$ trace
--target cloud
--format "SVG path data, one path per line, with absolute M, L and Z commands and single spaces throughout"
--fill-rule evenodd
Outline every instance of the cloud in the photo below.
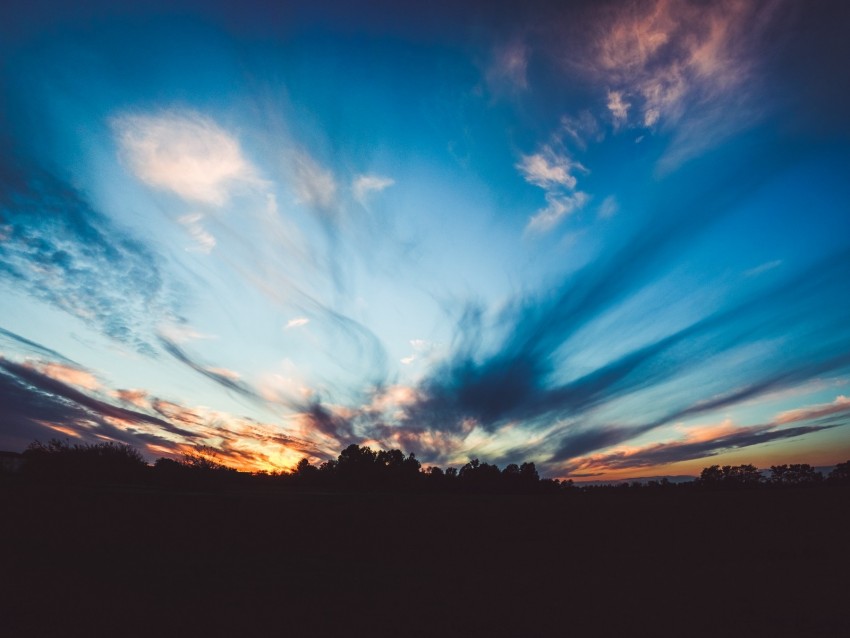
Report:
M 548 146 L 544 146 L 540 152 L 530 155 L 523 155 L 516 166 L 527 182 L 544 189 L 550 189 L 556 187 L 564 187 L 571 190 L 576 187 L 577 181 L 572 173 L 576 170 L 586 173 L 586 169 L 579 163 L 572 161 L 569 157 L 558 153 Z
M 150 415 L 116 406 L 102 400 L 90 396 L 30 366 L 15 363 L 0 357 L 0 368 L 5 374 L 14 379 L 14 383 L 18 385 L 22 384 L 32 389 L 30 392 L 40 392 L 55 398 L 69 401 L 74 408 L 70 411 L 80 419 L 84 413 L 103 418 L 109 417 L 132 424 L 148 423 L 174 433 L 187 434 L 183 431 L 175 428 L 168 422 Z M 61 419 L 55 419 L 61 424 Z
M 547 206 L 536 213 L 528 221 L 527 230 L 531 232 L 547 232 L 559 224 L 563 218 L 582 208 L 589 198 L 586 193 L 578 191 L 570 195 L 551 193 L 546 193 Z
M 305 317 L 295 317 L 297 318 L 290 319 L 285 326 L 284 329 L 289 330 L 289 329 L 301 327 L 308 324 L 311 321 Z
M 756 118 L 760 109 L 752 108 L 758 84 L 758 51 L 777 3 L 765 1 L 724 0 L 708 3 L 667 0 L 617 3 L 600 10 L 598 27 L 590 48 L 592 53 L 587 65 L 596 80 L 607 85 L 607 106 L 617 128 L 626 124 L 651 128 L 677 126 L 677 131 L 662 164 L 672 168 L 716 143 Z
M 168 322 L 158 326 L 158 334 L 170 341 L 176 343 L 185 343 L 196 340 L 216 339 L 217 336 L 201 333 L 184 322 Z
M 564 115 L 561 117 L 558 135 L 572 146 L 581 150 L 585 150 L 589 142 L 593 141 L 598 142 L 604 140 L 604 134 L 600 127 L 599 123 L 590 111 L 585 110 L 580 112 L 578 116 Z
M 114 396 L 124 402 L 134 405 L 139 408 L 145 409 L 151 407 L 149 394 L 146 391 L 138 389 L 119 389 L 114 392 Z
M 603 200 L 599 206 L 597 212 L 598 219 L 609 219 L 619 212 L 619 203 L 614 195 L 610 195 Z
M 78 367 L 76 363 L 57 352 L 31 340 L 25 338 L 15 333 L 0 327 L 0 339 L 8 342 L 18 351 L 22 350 L 27 353 L 46 358 L 52 361 L 61 362 L 67 365 Z
M 257 391 L 244 382 L 240 381 L 240 376 L 229 370 L 223 370 L 219 368 L 202 364 L 197 361 L 175 343 L 164 336 L 160 336 L 160 343 L 164 350 L 176 359 L 187 366 L 226 389 L 234 392 L 249 399 L 262 403 L 266 400 L 259 395 Z
M 352 191 L 355 199 L 361 203 L 364 203 L 368 195 L 372 193 L 378 193 L 395 184 L 394 180 L 390 178 L 376 175 L 360 175 L 353 180 L 352 187 Z
M 151 115 L 124 114 L 113 118 L 112 125 L 124 161 L 139 180 L 154 188 L 171 192 L 188 201 L 220 207 L 227 202 L 235 189 L 260 183 L 254 168 L 244 156 L 238 140 L 219 126 L 211 119 L 193 111 L 178 111 L 174 110 Z
M 531 217 L 526 227 L 526 231 L 540 233 L 549 231 L 561 222 L 563 218 L 582 208 L 589 199 L 586 193 L 575 190 L 577 182 L 574 172 L 588 173 L 587 169 L 580 163 L 573 160 L 564 153 L 556 152 L 550 145 L 544 145 L 539 152 L 531 155 L 523 155 L 516 167 L 527 182 L 545 190 L 546 207 L 540 210 Z
M 612 91 L 608 90 L 608 96 L 607 107 L 612 116 L 616 128 L 626 122 L 628 117 L 628 110 L 632 105 L 624 100 L 624 95 L 622 91 Z
M 764 444 L 772 441 L 799 437 L 835 427 L 834 425 L 815 425 L 781 429 L 775 424 L 735 428 L 729 424 L 724 424 L 719 428 L 710 428 L 708 433 L 697 431 L 680 441 L 652 444 L 637 448 L 613 451 L 608 453 L 575 459 L 563 468 L 568 474 L 592 472 L 598 474 L 617 470 L 653 467 L 684 461 L 711 457 L 732 450 Z
M 777 424 L 784 424 L 801 421 L 817 419 L 823 417 L 846 413 L 850 414 L 850 398 L 840 394 L 832 403 L 810 406 L 803 408 L 795 409 L 783 412 L 776 416 L 774 420 Z
M 292 159 L 293 172 L 292 177 L 294 190 L 299 203 L 324 211 L 330 211 L 336 205 L 337 183 L 332 173 L 317 162 L 305 152 L 294 152 Z
M 42 440 L 60 435 L 92 442 L 113 441 L 132 445 L 150 457 L 154 455 L 178 457 L 203 445 L 214 448 L 221 461 L 242 470 L 278 470 L 292 468 L 304 455 L 313 459 L 328 459 L 328 453 L 310 441 L 285 433 L 281 425 L 263 423 L 202 407 L 190 407 L 154 396 L 145 390 L 109 390 L 100 385 L 98 391 L 139 409 L 129 409 L 95 396 L 89 388 L 71 385 L 81 380 L 77 373 L 86 371 L 55 361 L 42 361 L 20 364 L 0 357 L 0 422 L 4 423 L 0 435 L 0 448 L 21 450 L 35 439 Z M 210 371 L 219 378 L 233 377 L 232 371 Z
M 513 41 L 497 47 L 493 50 L 492 58 L 485 72 L 485 79 L 490 90 L 495 93 L 500 93 L 510 91 L 523 90 L 528 88 L 527 69 L 532 49 L 526 44 L 520 41 Z
M 71 366 L 63 363 L 50 361 L 52 362 L 27 362 L 26 365 L 55 380 L 86 390 L 95 391 L 101 389 L 102 386 L 99 380 L 89 371 L 76 366 Z
M 195 243 L 196 244 L 192 247 L 186 249 L 209 254 L 216 245 L 216 239 L 200 223 L 203 219 L 203 215 L 199 213 L 193 213 L 179 217 L 178 222 L 186 228 Z
M 774 176 L 794 151 L 781 152 L 771 148 L 721 164 L 710 163 L 712 179 L 688 180 L 689 171 L 705 176 L 707 159 L 683 168 L 682 188 L 671 185 L 655 203 L 651 220 L 620 245 L 537 294 L 523 294 L 486 321 L 482 308 L 471 307 L 458 322 L 454 352 L 430 371 L 417 387 L 419 400 L 405 409 L 406 417 L 400 425 L 417 431 L 458 433 L 472 419 L 479 431 L 492 435 L 511 423 L 521 423 L 528 440 L 525 451 L 558 463 L 622 443 L 668 423 L 731 406 L 826 375 L 845 373 L 850 365 L 850 302 L 842 292 L 850 275 L 850 257 L 843 249 L 748 297 L 731 296 L 687 325 L 657 335 L 640 345 L 618 350 L 636 335 L 628 324 L 608 327 L 603 338 L 619 354 L 590 367 L 581 358 L 594 327 L 668 274 L 680 255 L 724 212 Z M 688 375 L 698 376 L 751 349 L 770 347 L 770 357 L 746 358 L 747 363 L 712 376 L 699 401 L 675 391 L 663 392 Z M 652 407 L 645 419 L 607 424 L 595 414 L 601 408 L 627 405 L 639 400 Z
M 90 205 L 83 195 L 67 184 L 37 167 L 27 165 L 22 169 L 0 166 L 0 221 L 5 222 L 7 237 L 0 244 L 0 277 L 31 296 L 76 317 L 107 336 L 144 354 L 153 354 L 153 336 L 156 324 L 166 318 L 173 320 L 180 316 L 178 299 L 174 292 L 176 282 L 167 277 L 160 257 L 144 243 L 116 225 Z
M 754 277 L 775 269 L 782 265 L 783 261 L 781 260 L 771 260 L 773 261 L 766 262 L 749 270 L 747 270 L 744 274 L 745 277 Z

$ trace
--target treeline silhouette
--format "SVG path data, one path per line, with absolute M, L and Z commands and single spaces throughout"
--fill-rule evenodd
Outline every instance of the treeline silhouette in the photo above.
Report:
M 169 488 L 214 489 L 239 486 L 284 486 L 301 489 L 372 491 L 514 493 L 518 494 L 557 493 L 579 490 L 585 491 L 683 489 L 742 489 L 850 485 L 850 460 L 839 464 L 825 477 L 809 464 L 773 465 L 766 473 L 751 465 L 714 465 L 704 468 L 696 480 L 675 483 L 665 479 L 576 486 L 572 480 L 540 478 L 534 463 L 510 464 L 503 468 L 474 459 L 459 468 L 423 467 L 413 453 L 406 455 L 399 450 L 374 450 L 367 446 L 349 445 L 335 458 L 314 466 L 304 457 L 291 472 L 240 472 L 219 461 L 215 449 L 203 446 L 176 459 L 161 457 L 150 466 L 138 451 L 129 445 L 113 443 L 75 443 L 54 439 L 47 443 L 33 442 L 22 455 L 23 463 L 19 475 L 25 481 L 83 485 L 106 484 L 149 485 Z

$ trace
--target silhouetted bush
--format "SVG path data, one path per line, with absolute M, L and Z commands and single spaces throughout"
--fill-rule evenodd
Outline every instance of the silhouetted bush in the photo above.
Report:
M 108 442 L 93 444 L 81 443 L 73 444 L 53 438 L 46 444 L 37 441 L 32 443 L 23 454 L 25 461 L 23 469 L 25 475 L 40 480 L 54 480 L 73 483 L 116 482 L 125 483 L 136 483 L 144 480 L 148 466 L 138 451 L 127 445 Z

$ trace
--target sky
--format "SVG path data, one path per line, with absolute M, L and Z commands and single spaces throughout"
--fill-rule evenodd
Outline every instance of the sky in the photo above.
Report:
M 415 453 L 424 465 L 459 466 L 474 458 L 501 465 L 532 460 L 544 476 L 581 480 L 696 474 L 707 465 L 807 462 L 821 467 L 850 459 L 850 38 L 850 7 L 841 2 L 764 0 L 476 3 L 312 2 L 17 2 L 5 3 L 0 28 L 0 449 L 21 451 L 35 439 L 133 444 L 150 460 L 203 449 L 242 470 L 288 470 L 304 457 L 321 463 L 352 443 Z

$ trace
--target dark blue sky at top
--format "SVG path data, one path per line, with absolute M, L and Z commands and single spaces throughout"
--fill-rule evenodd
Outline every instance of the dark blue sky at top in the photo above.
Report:
M 0 33 L 0 358 L 4 398 L 0 446 L 16 449 L 54 435 L 133 442 L 151 457 L 207 444 L 241 468 L 286 468 L 303 456 L 323 459 L 350 442 L 415 451 L 426 463 L 453 464 L 475 455 L 502 463 L 530 458 L 552 476 L 684 473 L 717 460 L 837 462 L 850 452 L 846 425 L 850 407 L 850 216 L 847 10 L 837 3 L 659 1 L 643 3 L 282 3 L 15 3 L 6 9 Z

